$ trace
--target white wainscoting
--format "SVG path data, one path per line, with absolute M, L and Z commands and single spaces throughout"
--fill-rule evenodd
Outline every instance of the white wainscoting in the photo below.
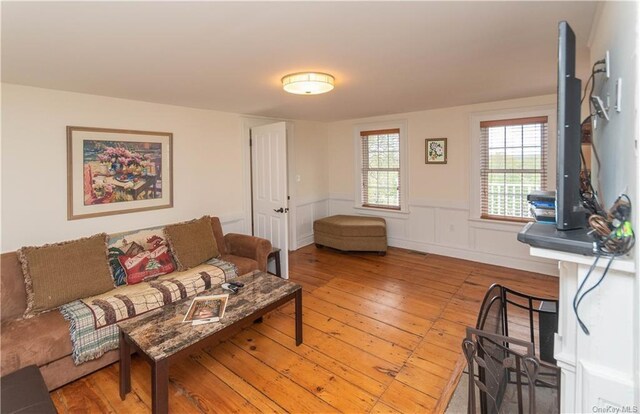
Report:
M 388 244 L 392 246 L 459 258 L 557 276 L 558 272 L 557 261 L 531 257 L 528 246 L 517 241 L 517 234 L 523 225 L 515 223 L 498 223 L 469 219 L 469 206 L 458 203 L 435 203 L 428 200 L 413 199 L 408 202 L 409 213 L 389 213 L 377 211 L 371 211 L 355 208 L 354 197 L 349 194 L 331 194 L 328 201 L 328 215 L 347 214 L 383 216 L 387 221 Z M 312 240 L 312 226 L 304 228 Z
M 328 196 L 320 197 L 299 199 L 296 205 L 296 222 L 295 224 L 297 240 L 297 246 L 293 247 L 296 249 L 314 243 L 313 230 L 313 222 L 318 219 L 329 215 L 329 200 Z

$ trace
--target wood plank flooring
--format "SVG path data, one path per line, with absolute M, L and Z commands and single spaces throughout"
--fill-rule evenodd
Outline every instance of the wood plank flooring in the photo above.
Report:
M 480 303 L 487 288 L 497 282 L 528 294 L 556 298 L 558 294 L 557 278 L 462 260 L 392 248 L 385 257 L 369 254 L 344 253 L 308 246 L 290 254 L 290 278 L 304 287 L 304 344 L 295 347 L 293 305 L 287 305 L 264 317 L 264 323 L 256 324 L 216 347 L 206 349 L 170 366 L 170 411 L 175 413 L 278 412 L 307 413 L 411 413 L 444 412 L 464 365 L 460 346 L 466 325 L 474 325 Z M 150 411 L 150 367 L 135 355 L 132 362 L 132 391 L 123 402 L 118 395 L 118 365 L 114 364 L 50 393 L 60 413 L 92 412 L 141 413 Z

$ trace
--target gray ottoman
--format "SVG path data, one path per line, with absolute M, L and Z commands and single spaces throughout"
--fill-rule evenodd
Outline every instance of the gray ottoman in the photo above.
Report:
M 325 246 L 345 251 L 372 251 L 377 252 L 381 255 L 386 254 L 387 248 L 386 222 L 383 218 L 366 216 L 334 215 L 314 221 L 314 239 L 316 246 L 320 247 Z

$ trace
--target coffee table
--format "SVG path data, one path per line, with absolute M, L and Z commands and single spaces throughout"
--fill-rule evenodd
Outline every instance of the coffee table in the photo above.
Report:
M 295 340 L 297 345 L 302 344 L 302 288 L 296 284 L 264 272 L 255 272 L 233 279 L 246 284 L 238 293 L 230 295 L 224 317 L 220 322 L 196 326 L 182 321 L 193 298 L 173 303 L 133 318 L 118 323 L 120 330 L 120 396 L 123 401 L 131 390 L 131 349 L 137 352 L 152 366 L 152 413 L 168 413 L 168 369 L 171 362 L 209 345 L 215 344 L 223 338 L 249 325 L 258 318 L 291 300 L 295 300 Z M 202 293 L 202 295 L 219 294 L 224 293 L 219 286 Z

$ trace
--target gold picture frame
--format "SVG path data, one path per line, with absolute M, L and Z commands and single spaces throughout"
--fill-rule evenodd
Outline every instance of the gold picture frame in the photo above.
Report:
M 73 126 L 67 126 L 67 219 L 72 220 L 169 208 L 173 207 L 173 166 L 172 133 Z
M 434 138 L 432 139 L 425 139 L 425 164 L 447 164 L 447 138 Z

